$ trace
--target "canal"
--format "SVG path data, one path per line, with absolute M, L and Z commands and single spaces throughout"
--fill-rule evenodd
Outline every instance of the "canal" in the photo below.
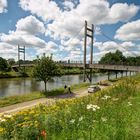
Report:
M 33 92 L 38 91 L 44 90 L 44 83 L 39 81 L 34 80 L 36 79 L 24 78 L 16 78 L 10 79 L 11 78 L 7 79 L 0 79 L 0 97 L 3 97 L 17 95 L 25 94 Z M 83 75 L 66 75 L 59 78 L 57 77 L 47 83 L 48 90 L 55 89 L 60 87 L 64 87 L 65 84 L 70 85 L 78 84 L 82 82 L 83 82 Z M 99 74 L 95 74 L 94 76 L 93 74 L 93 79 L 92 83 L 96 83 L 102 80 L 106 80 L 107 79 L 107 75 Z M 113 74 L 112 79 L 114 76 Z

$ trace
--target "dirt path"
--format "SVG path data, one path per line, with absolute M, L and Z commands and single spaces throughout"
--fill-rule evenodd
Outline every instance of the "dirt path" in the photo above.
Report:
M 53 97 L 43 98 L 30 101 L 25 102 L 12 105 L 5 107 L 0 108 L 0 114 L 7 113 L 12 113 L 20 111 L 24 109 L 28 109 L 40 104 L 49 104 L 47 105 L 54 103 L 55 103 L 56 100 L 60 100 L 68 98 L 76 98 L 88 95 L 87 88 L 86 89 L 82 89 L 74 92 L 73 94 L 69 94 L 61 95 Z

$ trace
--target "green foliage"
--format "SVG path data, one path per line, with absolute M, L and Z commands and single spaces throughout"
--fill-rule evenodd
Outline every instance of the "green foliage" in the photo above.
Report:
M 45 92 L 46 90 L 46 83 L 54 77 L 56 76 L 60 76 L 62 75 L 62 71 L 60 66 L 56 63 L 53 61 L 51 57 L 47 57 L 43 56 L 42 58 L 37 60 L 36 64 L 33 71 L 33 76 L 37 79 L 43 81 L 45 85 Z
M 108 52 L 110 53 L 104 54 L 106 55 L 102 57 L 99 63 L 102 64 L 123 64 L 126 60 L 127 59 L 123 56 L 122 52 L 121 52 L 118 50 L 114 53 Z
M 114 53 L 112 53 L 110 52 L 104 55 L 99 62 L 101 64 L 112 64 L 117 65 L 115 64 L 124 65 L 139 66 L 140 66 L 140 56 L 136 57 L 129 57 L 131 56 L 127 57 L 123 56 L 122 52 L 118 50 Z
M 10 67 L 7 62 L 4 58 L 0 57 L 0 71 L 1 71 L 5 72 L 10 71 Z

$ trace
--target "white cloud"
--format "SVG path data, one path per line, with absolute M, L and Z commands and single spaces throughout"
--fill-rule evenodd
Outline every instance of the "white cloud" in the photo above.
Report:
M 75 5 L 73 2 L 69 1 L 64 1 L 63 6 L 64 4 L 64 9 L 67 10 L 68 10 L 68 11 L 73 9 Z
M 8 10 L 4 9 L 7 7 L 7 0 L 0 0 L 0 13 L 6 12 Z
M 110 11 L 109 15 L 110 13 L 110 20 L 111 18 L 113 22 L 122 21 L 127 21 L 137 13 L 139 9 L 139 7 L 137 7 L 133 4 L 129 5 L 126 3 L 118 3 L 114 4 L 111 8 Z
M 0 56 L 7 59 L 13 57 L 14 59 L 17 52 L 16 48 L 13 46 L 9 44 L 2 42 L 0 42 Z
M 140 20 L 135 20 L 137 21 L 133 21 L 125 24 L 120 27 L 116 32 L 115 38 L 118 39 L 125 41 L 128 40 L 140 40 Z
M 59 52 L 59 47 L 55 42 L 49 41 L 49 42 L 45 44 L 47 45 L 43 48 L 37 49 L 37 53 L 38 55 L 42 55 L 44 52 L 46 55 L 50 55 L 57 52 L 58 50 Z
M 18 21 L 16 25 L 16 27 L 17 31 L 21 31 L 32 35 L 35 35 L 39 33 L 44 33 L 45 31 L 45 29 L 44 24 L 37 19 L 33 16 L 30 16 L 23 18 Z
M 51 30 L 51 35 L 56 38 L 57 37 L 61 37 L 61 39 L 66 37 L 70 37 L 76 34 L 81 28 L 84 24 L 84 20 L 87 20 L 91 25 L 91 23 L 98 24 L 103 24 L 107 23 L 108 24 L 116 23 L 119 21 L 123 21 L 121 22 L 127 21 L 131 18 L 138 12 L 139 8 L 138 6 L 132 5 L 134 4 L 129 5 L 125 3 L 117 3 L 110 7 L 108 2 L 105 0 L 80 0 L 78 5 L 74 8 L 73 9 L 74 5 L 71 1 L 67 1 L 63 3 L 72 9 L 69 11 L 66 10 L 62 11 L 60 7 L 54 2 L 56 1 L 42 0 L 43 1 L 38 0 L 34 1 L 35 0 L 20 0 L 20 5 L 24 10 L 29 11 L 34 14 L 35 14 L 40 17 L 45 21 L 50 20 L 54 20 L 48 26 L 47 35 L 49 34 L 50 36 L 50 32 Z
M 117 43 L 112 41 L 109 41 L 105 42 L 95 42 L 94 45 L 96 47 L 100 50 L 94 54 L 94 61 L 99 61 L 102 56 L 103 56 L 107 53 L 111 52 L 115 52 L 116 50 L 120 50 L 123 54 L 123 55 L 127 57 L 128 56 L 135 56 L 133 57 L 139 56 L 140 46 L 135 44 L 131 42 L 129 42 Z
M 17 44 L 24 46 L 24 45 L 28 46 L 43 47 L 46 45 L 46 42 L 38 37 L 36 36 L 35 35 L 39 33 L 44 33 L 45 29 L 45 28 L 42 22 L 39 21 L 39 20 L 32 16 L 28 16 L 28 17 L 23 18 L 18 21 L 16 25 L 16 31 L 10 31 L 9 34 L 1 34 L 0 38 L 2 42 L 4 42 L 14 45 L 19 45 Z
M 58 17 L 59 17 L 59 15 L 61 12 L 59 8 L 55 2 L 51 0 L 40 0 L 42 1 L 38 0 L 20 0 L 19 4 L 23 10 L 24 9 L 26 11 L 31 11 L 32 14 L 36 14 L 37 16 L 42 17 L 43 20 L 45 21 L 49 19 L 54 19 Z

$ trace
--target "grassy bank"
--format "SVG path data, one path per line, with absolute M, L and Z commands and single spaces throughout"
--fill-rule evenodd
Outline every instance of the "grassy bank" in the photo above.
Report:
M 46 92 L 35 92 L 27 94 L 22 95 L 12 96 L 8 97 L 0 98 L 0 107 L 3 107 L 11 105 L 18 103 L 25 102 L 25 101 L 29 101 L 41 98 L 44 98 L 50 96 L 55 96 L 59 95 L 66 94 L 64 91 L 64 88 L 61 88 L 53 90 Z M 87 83 L 83 83 L 81 84 L 77 84 L 72 86 L 71 89 L 73 91 L 87 87 L 89 84 Z
M 138 75 L 131 78 L 127 78 L 118 82 L 115 86 L 109 88 L 90 95 L 85 97 L 74 99 L 65 100 L 56 102 L 56 104 L 48 107 L 44 106 L 46 105 L 41 105 L 33 109 L 22 111 L 12 116 L 8 115 L 1 116 L 0 133 L 1 139 L 17 139 L 24 140 L 22 139 L 55 140 L 66 140 L 64 139 L 72 140 L 76 139 L 87 140 L 92 140 L 96 139 L 101 140 L 136 140 L 140 139 L 140 118 L 140 76 Z

